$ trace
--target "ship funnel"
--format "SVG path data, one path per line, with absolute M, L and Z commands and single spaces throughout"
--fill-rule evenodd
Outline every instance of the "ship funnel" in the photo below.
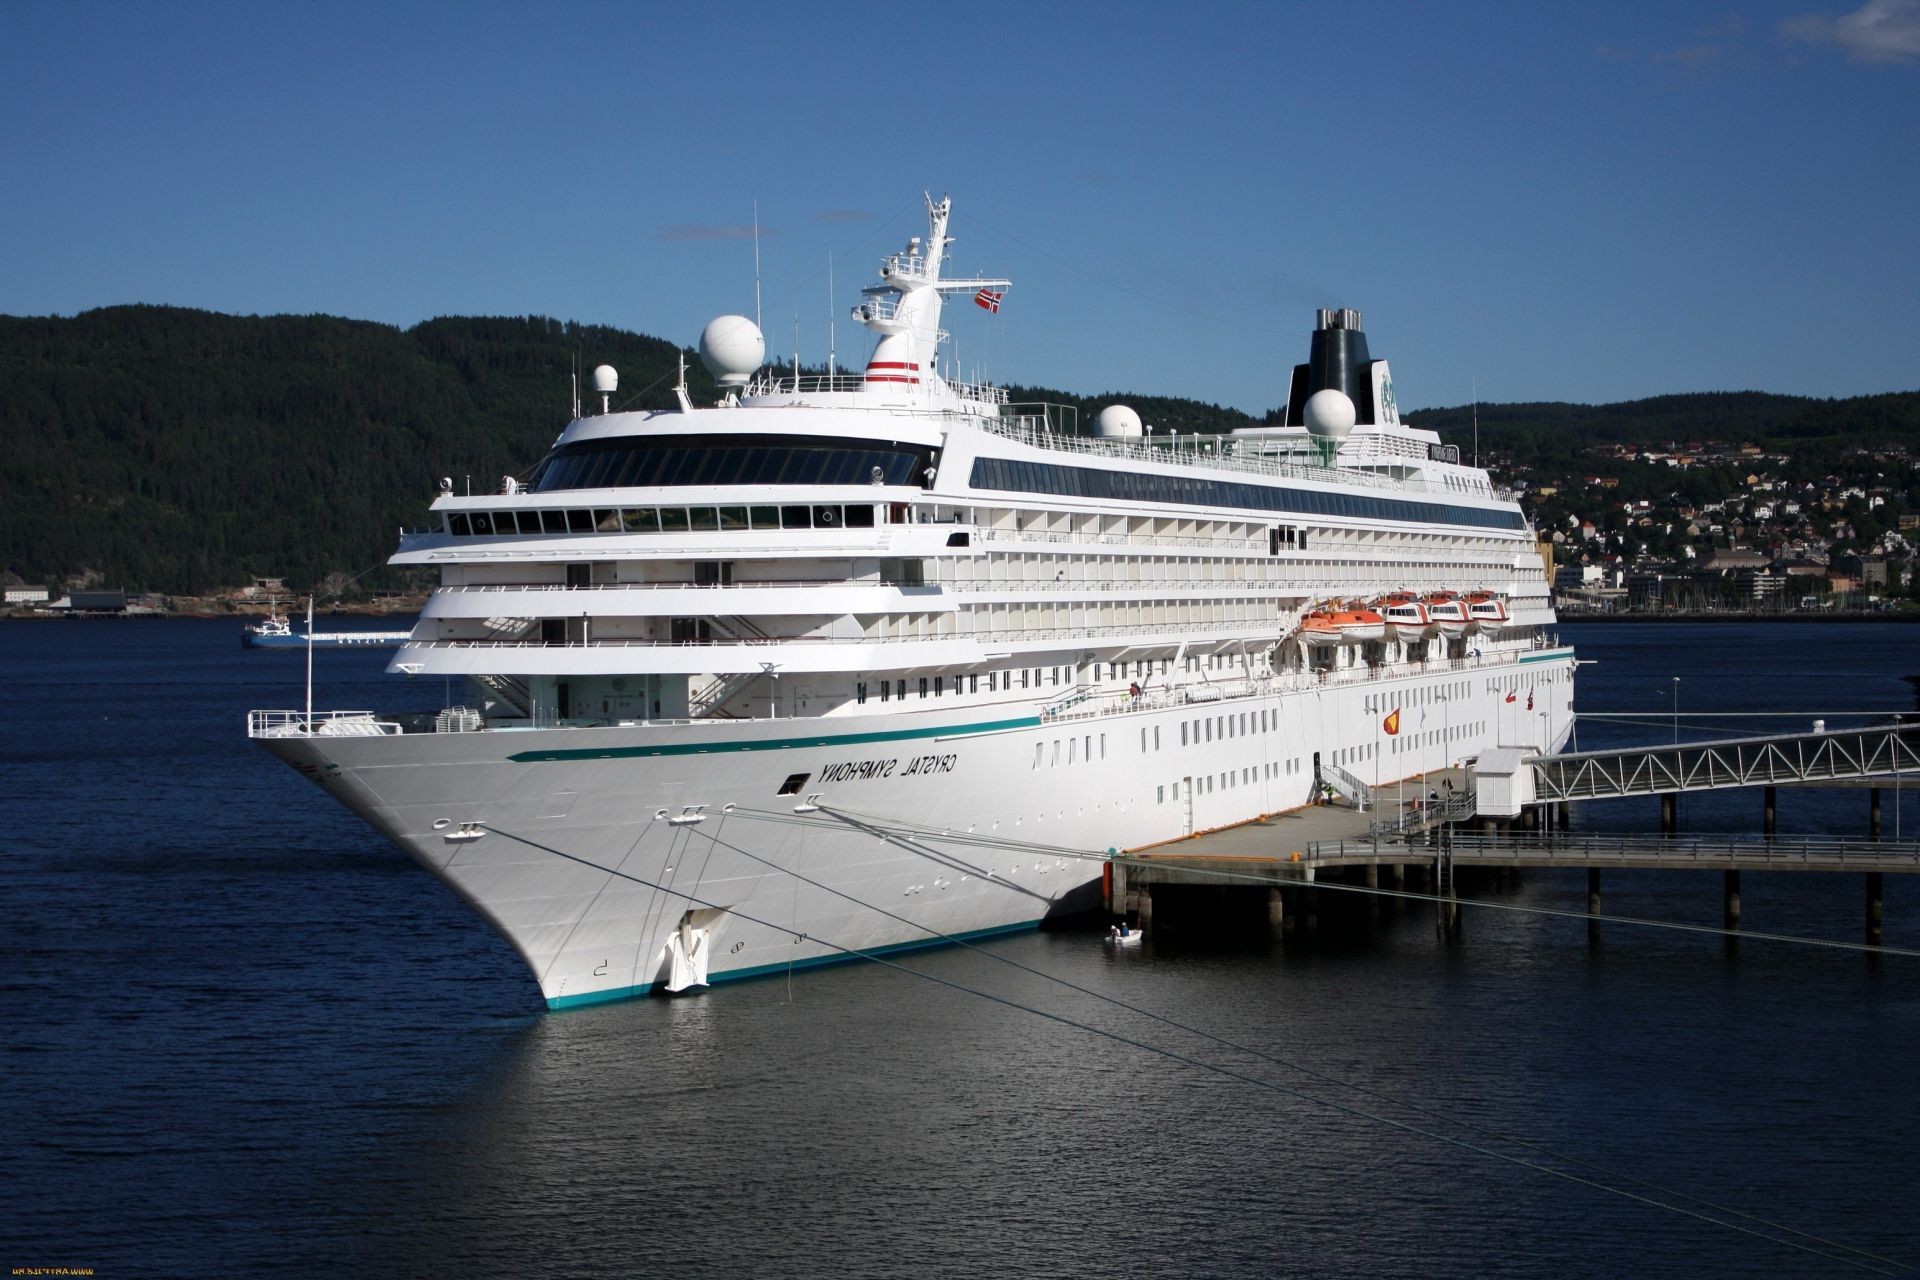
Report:
M 1351 403 L 1356 424 L 1374 424 L 1382 420 L 1377 413 L 1373 367 L 1377 362 L 1371 360 L 1359 310 L 1343 309 L 1318 309 L 1307 362 L 1294 368 L 1285 423 L 1289 426 L 1307 426 L 1306 405 L 1322 391 L 1335 390 Z

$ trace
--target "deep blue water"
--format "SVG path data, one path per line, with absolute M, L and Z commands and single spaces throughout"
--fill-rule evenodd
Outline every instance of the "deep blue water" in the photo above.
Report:
M 0 1265 L 97 1267 L 101 1275 L 541 1274 L 826 1275 L 1545 1275 L 1852 1274 L 1851 1268 L 1563 1181 L 871 965 L 549 1015 L 514 955 L 445 891 L 313 787 L 243 739 L 246 709 L 300 704 L 300 655 L 241 650 L 237 623 L 0 623 L 0 792 L 6 806 L 0 915 Z M 1420 910 L 1291 945 L 1159 936 L 1140 953 L 1108 956 L 1084 933 L 1049 933 L 912 958 L 912 967 L 1377 1115 L 1466 1132 L 1311 1078 L 1275 1057 L 1530 1140 L 1628 1174 L 1919 1266 L 1920 961 L 1613 927 L 1593 950 L 1581 924 L 1470 908 L 1464 940 L 1446 945 Z M 1581 668 L 1581 712 L 1651 712 L 1643 727 L 1585 721 L 1581 746 L 1670 736 L 1672 676 L 1680 675 L 1680 732 L 1718 737 L 1711 711 L 1780 711 L 1782 728 L 1822 712 L 1911 710 L 1920 628 L 1865 625 L 1565 626 L 1593 666 Z M 1861 927 L 1857 877 L 1746 876 L 1742 894 L 1749 928 L 1854 941 Z M 386 651 L 318 653 L 319 706 L 429 709 L 441 690 L 381 676 Z M 1610 874 L 1609 912 L 1717 924 L 1717 877 Z M 1865 794 L 1781 792 L 1782 831 L 1863 831 Z M 1072 993 L 987 958 L 1004 956 L 1257 1049 L 1257 1058 Z M 1920 948 L 1920 884 L 1889 876 L 1886 942 Z M 1502 900 L 1584 910 L 1585 879 L 1534 873 Z M 1758 796 L 1687 800 L 1687 828 L 1753 827 Z M 1647 825 L 1656 816 L 1649 801 L 1582 812 L 1587 825 Z M 1885 799 L 1886 832 L 1920 836 L 1920 802 Z

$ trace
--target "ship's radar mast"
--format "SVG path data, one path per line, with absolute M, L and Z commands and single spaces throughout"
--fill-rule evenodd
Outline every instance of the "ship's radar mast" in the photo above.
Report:
M 940 276 L 946 250 L 953 240 L 946 234 L 952 203 L 945 195 L 937 202 L 926 196 L 930 230 L 926 238 L 911 237 L 904 251 L 882 260 L 879 273 L 882 284 L 863 290 L 864 300 L 852 310 L 853 318 L 880 335 L 865 371 L 864 388 L 913 397 L 917 390 L 943 385 L 936 369 L 940 343 L 950 335 L 939 327 L 945 294 L 970 293 L 991 298 L 995 308 L 1010 282 L 1002 279 L 946 280 Z

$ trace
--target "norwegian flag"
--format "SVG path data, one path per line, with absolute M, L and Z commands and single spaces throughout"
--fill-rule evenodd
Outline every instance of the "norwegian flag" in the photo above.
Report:
M 1526 704 L 1526 708 L 1529 712 L 1534 709 L 1534 689 L 1530 688 L 1528 698 Z
M 976 292 L 974 300 L 976 304 L 994 314 L 999 311 L 1004 292 L 983 288 Z

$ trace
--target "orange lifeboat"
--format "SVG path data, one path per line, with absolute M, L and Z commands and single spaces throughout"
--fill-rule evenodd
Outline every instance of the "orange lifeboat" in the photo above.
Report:
M 1332 620 L 1344 643 L 1362 643 L 1386 639 L 1388 627 L 1381 614 L 1371 609 L 1361 608 L 1338 611 L 1332 615 Z
M 1298 637 L 1303 644 L 1315 648 L 1336 646 L 1342 642 L 1341 633 L 1330 612 L 1319 611 L 1309 614 L 1304 618 L 1297 633 Z

